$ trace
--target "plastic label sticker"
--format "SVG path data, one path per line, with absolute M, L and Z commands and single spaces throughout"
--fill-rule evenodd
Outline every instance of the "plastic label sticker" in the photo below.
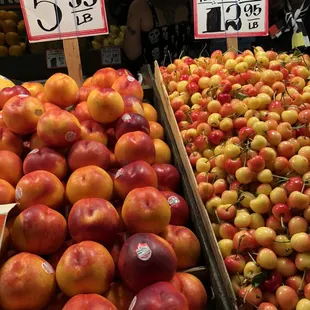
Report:
M 171 196 L 168 198 L 168 202 L 170 206 L 172 206 L 180 202 L 180 200 L 175 196 Z
M 130 305 L 128 310 L 133 310 L 137 301 L 137 297 L 135 296 L 132 301 Z
M 23 193 L 22 188 L 18 187 L 17 186 L 15 193 L 15 197 L 16 201 L 19 201 L 22 197 Z
M 76 137 L 76 133 L 75 133 L 71 131 L 69 132 L 67 132 L 65 136 L 65 141 L 66 139 L 69 143 L 70 142 L 74 141 Z
M 126 122 L 130 120 L 131 120 L 131 116 L 127 113 L 123 115 L 122 118 L 123 121 Z
M 55 273 L 55 271 L 53 267 L 46 261 L 42 263 L 42 267 L 46 273 L 51 274 Z
M 132 82 L 136 79 L 134 78 L 133 77 L 128 75 L 127 77 L 128 81 Z
M 35 149 L 33 149 L 30 153 L 29 151 L 28 155 L 34 154 L 39 152 L 39 149 L 37 148 Z
M 19 94 L 18 97 L 23 98 L 28 97 L 28 95 L 26 94 Z
M 143 261 L 147 261 L 151 258 L 152 252 L 150 248 L 147 243 L 139 243 L 136 249 L 136 253 L 138 258 Z
M 123 172 L 123 168 L 122 168 L 118 170 L 115 175 L 115 179 L 119 178 L 122 174 Z

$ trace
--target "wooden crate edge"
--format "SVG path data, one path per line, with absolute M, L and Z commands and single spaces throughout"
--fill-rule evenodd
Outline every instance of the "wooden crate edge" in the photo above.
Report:
M 155 72 L 155 84 L 157 88 L 159 94 L 161 98 L 161 103 L 163 107 L 169 122 L 178 150 L 188 178 L 191 185 L 193 194 L 198 207 L 198 208 L 204 227 L 209 239 L 214 257 L 219 268 L 221 274 L 222 284 L 227 292 L 228 296 L 227 297 L 235 303 L 235 309 L 237 309 L 236 297 L 233 290 L 228 272 L 227 271 L 215 236 L 213 231 L 211 222 L 208 214 L 199 194 L 197 190 L 197 184 L 195 176 L 187 155 L 177 123 L 172 109 L 169 101 L 168 94 L 164 85 L 162 77 L 159 68 L 158 64 L 155 60 L 155 66 L 154 64 Z

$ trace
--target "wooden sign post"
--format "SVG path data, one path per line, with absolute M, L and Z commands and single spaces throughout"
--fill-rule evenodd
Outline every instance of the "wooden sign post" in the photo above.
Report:
M 91 36 L 108 34 L 108 27 L 104 0 L 72 0 L 68 1 L 46 0 L 20 0 L 22 10 L 27 31 L 29 42 L 42 42 L 56 40 L 63 40 L 64 51 L 69 74 L 80 86 L 82 83 L 82 69 L 78 42 L 77 38 Z
M 194 16 L 194 30 L 196 39 L 210 39 L 227 38 L 227 49 L 232 48 L 238 50 L 238 38 L 243 37 L 264 36 L 268 35 L 268 0 L 193 0 Z

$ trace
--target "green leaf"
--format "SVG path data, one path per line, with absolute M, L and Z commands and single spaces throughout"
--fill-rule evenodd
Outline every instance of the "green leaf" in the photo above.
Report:
M 293 54 L 293 57 L 298 57 L 304 54 L 300 51 L 301 50 L 296 49 Z
M 248 97 L 247 95 L 239 92 L 240 93 L 236 93 L 234 97 L 237 99 L 241 100 L 241 101 Z
M 253 278 L 252 282 L 252 286 L 256 288 L 260 286 L 268 277 L 268 274 L 264 272 L 258 274 Z

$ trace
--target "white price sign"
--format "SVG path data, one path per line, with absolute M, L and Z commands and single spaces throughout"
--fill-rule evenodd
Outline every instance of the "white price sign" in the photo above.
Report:
M 28 36 L 29 42 L 47 41 L 89 36 L 107 34 L 108 30 L 105 6 L 104 0 L 20 0 Z
M 65 57 L 64 50 L 60 49 L 55 49 L 57 50 L 47 50 L 46 53 L 46 57 L 47 67 L 48 69 L 65 68 L 66 66 L 66 61 Z
M 209 39 L 233 37 L 244 37 L 263 36 L 268 35 L 268 0 L 194 0 L 194 21 L 195 39 Z
M 122 63 L 121 50 L 121 48 L 119 47 L 105 47 L 101 49 L 101 55 L 102 65 L 118 65 Z

